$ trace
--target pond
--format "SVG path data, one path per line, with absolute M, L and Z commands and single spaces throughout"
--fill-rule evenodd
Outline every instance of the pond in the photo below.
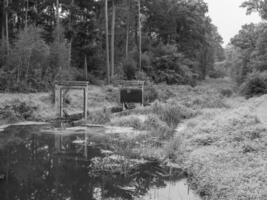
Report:
M 126 158 L 125 156 L 113 153 L 113 149 L 109 144 L 93 137 L 88 133 L 96 130 L 96 128 L 91 129 L 68 129 L 68 131 L 57 129 L 48 124 L 28 125 L 5 126 L 0 133 L 0 200 L 7 200 L 85 200 L 168 200 L 197 200 L 201 199 L 190 190 L 187 184 L 184 173 L 179 170 L 163 166 L 157 160 L 142 160 Z

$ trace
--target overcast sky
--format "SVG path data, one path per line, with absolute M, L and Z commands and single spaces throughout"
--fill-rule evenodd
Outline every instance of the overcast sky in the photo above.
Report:
M 208 3 L 209 9 L 209 15 L 211 18 L 213 22 L 218 28 L 218 30 L 224 41 L 224 45 L 228 44 L 231 38 L 238 33 L 238 32 L 244 24 L 253 22 L 256 23 L 261 21 L 260 17 L 255 13 L 251 15 L 246 16 L 246 9 L 242 8 L 240 8 L 240 6 L 244 0 L 203 0 Z

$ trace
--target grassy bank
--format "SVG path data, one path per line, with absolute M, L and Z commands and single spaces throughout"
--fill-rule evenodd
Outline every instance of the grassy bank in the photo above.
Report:
M 247 100 L 235 94 L 235 87 L 228 80 L 210 80 L 201 83 L 195 88 L 188 86 L 172 86 L 160 85 L 154 86 L 155 91 L 148 93 L 148 99 L 158 98 L 150 106 L 140 107 L 113 115 L 108 109 L 118 104 L 118 89 L 111 87 L 90 87 L 88 96 L 89 118 L 89 123 L 98 123 L 115 126 L 133 127 L 135 129 L 141 130 L 142 134 L 137 134 L 133 137 L 124 137 L 114 140 L 113 136 L 103 136 L 107 140 L 114 141 L 114 151 L 129 157 L 157 158 L 168 164 L 176 164 L 188 172 L 191 184 L 202 196 L 212 200 L 219 199 L 224 200 L 267 199 L 267 192 L 266 188 L 267 182 L 266 168 L 267 160 L 267 142 L 266 129 L 257 118 L 255 111 L 257 106 L 267 97 L 260 97 Z M 47 120 L 57 117 L 49 94 L 3 94 L 0 103 L 0 108 L 9 108 L 19 120 L 25 116 L 40 120 Z M 67 96 L 66 107 L 69 113 L 81 112 L 82 100 L 80 92 L 73 92 Z M 22 108 L 26 107 L 32 111 L 23 115 L 23 109 L 12 108 L 14 101 L 19 105 L 23 104 Z M 2 124 L 6 120 L 2 115 Z

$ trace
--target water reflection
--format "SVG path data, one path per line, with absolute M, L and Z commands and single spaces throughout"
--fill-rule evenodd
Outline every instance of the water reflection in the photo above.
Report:
M 49 128 L 48 125 L 35 125 L 33 126 L 12 126 L 5 129 L 0 135 L 0 178 L 0 194 L 1 200 L 26 200 L 30 199 L 39 200 L 73 200 L 124 199 L 138 199 L 142 197 L 147 199 L 147 195 L 151 194 L 157 188 L 165 188 L 169 183 L 167 179 L 168 170 L 161 167 L 157 161 L 148 161 L 144 162 L 130 161 L 122 157 L 118 157 L 103 153 L 103 149 L 108 150 L 106 144 L 94 143 L 86 132 L 82 133 L 75 133 L 66 135 L 58 134 L 41 134 L 40 128 Z M 177 177 L 171 176 L 176 180 L 181 178 L 177 172 Z

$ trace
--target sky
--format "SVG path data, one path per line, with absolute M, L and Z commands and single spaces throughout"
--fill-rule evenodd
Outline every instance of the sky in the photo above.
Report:
M 261 19 L 257 13 L 254 13 L 250 15 L 246 15 L 246 9 L 244 8 L 240 8 L 240 6 L 244 0 L 203 0 L 208 3 L 209 10 L 209 14 L 207 14 L 211 17 L 213 24 L 217 26 L 219 34 L 223 37 L 224 42 L 224 46 L 228 44 L 230 41 L 230 39 L 238 33 L 242 26 L 242 25 L 253 22 L 253 23 L 257 23 L 261 21 Z

